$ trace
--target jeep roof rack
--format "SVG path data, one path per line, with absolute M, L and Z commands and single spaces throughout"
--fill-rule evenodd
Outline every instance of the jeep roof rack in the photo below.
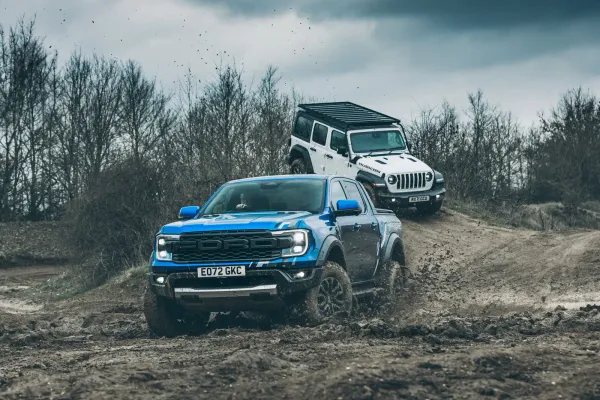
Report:
M 310 114 L 336 125 L 344 129 L 365 127 L 388 126 L 395 123 L 400 123 L 400 120 L 365 107 L 356 104 L 351 102 L 327 102 L 323 103 L 313 103 L 299 104 L 298 107 L 303 109 Z

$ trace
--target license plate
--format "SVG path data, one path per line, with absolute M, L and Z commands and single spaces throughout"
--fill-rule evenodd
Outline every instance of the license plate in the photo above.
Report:
M 429 201 L 429 196 L 416 196 L 412 197 L 409 197 L 409 202 L 413 203 L 416 202 L 424 202 Z
M 198 278 L 213 277 L 222 277 L 241 276 L 245 276 L 245 266 L 227 266 L 205 267 L 198 267 Z

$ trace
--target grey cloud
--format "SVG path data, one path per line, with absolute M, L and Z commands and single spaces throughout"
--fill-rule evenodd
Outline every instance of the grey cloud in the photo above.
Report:
M 560 25 L 573 21 L 600 18 L 600 1 L 595 0 L 473 0 L 338 0 L 327 2 L 316 0 L 184 0 L 190 3 L 209 5 L 220 7 L 235 15 L 263 16 L 293 10 L 299 14 L 319 20 L 328 19 L 399 18 L 414 18 L 429 22 L 437 27 L 458 31 L 466 31 L 474 29 L 500 29 L 532 25 Z
M 412 66 L 424 67 L 428 69 L 446 71 L 482 68 L 523 62 L 575 49 L 588 48 L 592 54 L 597 54 L 597 35 L 591 33 L 600 31 L 600 27 L 597 22 L 585 21 L 552 27 L 544 26 L 530 26 L 517 29 L 508 29 L 500 33 L 496 31 L 456 32 L 450 35 L 443 32 L 428 30 L 424 27 L 408 29 L 389 21 L 384 21 L 378 24 L 374 34 L 380 46 L 392 49 L 401 42 L 406 43 L 402 53 L 397 56 L 403 58 Z
M 407 66 L 439 70 L 474 69 L 526 61 L 552 54 L 558 54 L 575 47 L 597 47 L 597 38 L 600 34 L 600 0 L 374 0 L 340 0 L 325 2 L 318 0 L 179 0 L 192 4 L 210 6 L 223 11 L 227 15 L 239 17 L 259 18 L 291 11 L 322 24 L 341 20 L 351 23 L 365 21 L 374 22 L 374 30 L 365 41 L 370 41 L 370 46 L 360 45 L 362 51 L 353 68 L 366 66 L 368 57 L 374 56 L 379 59 L 383 51 L 387 59 L 402 60 Z M 332 71 L 344 71 L 350 64 L 340 65 L 333 57 L 327 64 L 323 59 L 322 66 L 328 65 Z M 320 68 L 313 66 L 303 71 L 307 74 L 317 73 Z

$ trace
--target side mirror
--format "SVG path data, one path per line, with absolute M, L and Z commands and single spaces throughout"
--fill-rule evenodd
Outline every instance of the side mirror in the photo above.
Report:
M 338 209 L 334 212 L 338 216 L 358 215 L 362 213 L 362 209 L 359 204 L 358 200 L 338 200 L 336 205 Z
M 337 151 L 336 151 L 338 155 L 342 155 L 343 157 L 347 157 L 348 155 L 348 150 L 345 148 L 342 147 L 338 148 Z
M 185 206 L 187 207 L 182 207 L 179 212 L 179 219 L 181 220 L 190 219 L 196 216 L 198 213 L 200 209 L 198 206 Z

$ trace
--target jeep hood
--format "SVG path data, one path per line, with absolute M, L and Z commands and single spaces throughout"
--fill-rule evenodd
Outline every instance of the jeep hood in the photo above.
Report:
M 253 213 L 240 213 L 222 214 L 218 216 L 208 216 L 184 221 L 176 222 L 163 226 L 160 233 L 165 234 L 178 234 L 190 232 L 200 232 L 230 230 L 273 230 L 294 228 L 301 221 L 305 218 L 312 215 L 308 212 L 257 212 Z
M 411 155 L 405 154 L 400 155 L 380 155 L 360 158 L 357 162 L 357 166 L 361 169 L 379 175 L 384 174 L 390 174 L 433 171 L 428 165 Z

